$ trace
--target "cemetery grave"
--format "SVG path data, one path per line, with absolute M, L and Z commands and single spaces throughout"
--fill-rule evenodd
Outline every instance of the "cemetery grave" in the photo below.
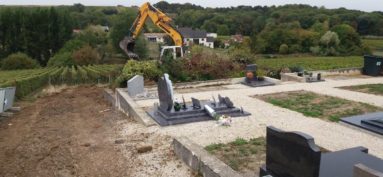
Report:
M 234 170 L 239 172 L 245 176 L 254 176 L 255 174 L 259 174 L 259 167 L 265 163 L 266 155 L 266 141 L 264 137 L 259 137 L 261 138 L 257 138 L 246 140 L 238 137 L 235 141 L 225 144 L 220 143 L 216 144 L 212 144 L 205 147 L 205 150 L 214 155 L 219 159 L 229 166 Z
M 173 85 L 167 74 L 163 74 L 165 75 L 159 79 L 158 84 L 158 89 L 159 105 L 155 104 L 153 108 L 147 112 L 159 125 L 164 126 L 179 124 L 202 121 L 218 119 L 221 116 L 237 117 L 246 116 L 250 115 L 250 113 L 244 111 L 243 108 L 236 108 L 232 102 L 229 97 L 223 97 L 219 94 L 217 99 L 213 96 L 211 101 L 202 101 L 195 98 L 191 98 L 192 102 L 191 105 L 187 103 L 184 97 L 182 97 L 182 100 L 176 100 L 174 97 Z
M 380 111 L 382 111 L 383 109 L 369 104 L 352 101 L 330 96 L 322 95 L 316 93 L 305 91 L 295 91 L 291 92 L 287 92 L 256 96 L 255 97 L 272 104 L 277 106 L 299 112 L 306 116 L 311 117 L 316 117 L 327 120 L 335 122 L 339 121 L 341 117 L 351 116 Z
M 366 85 L 362 85 L 352 86 L 340 87 L 343 89 L 354 91 L 365 93 L 379 95 L 383 96 L 383 84 L 370 84 Z
M 366 130 L 382 135 L 383 135 L 383 112 L 376 112 L 378 113 L 374 113 L 363 115 L 354 116 L 342 118 L 341 121 Z
M 244 80 L 243 82 L 242 80 L 242 84 L 252 87 L 256 87 L 271 86 L 276 84 L 267 80 L 265 80 L 265 77 L 257 75 L 257 65 L 255 64 L 250 64 L 252 65 L 247 65 L 245 70 L 246 76 Z
M 373 177 L 376 173 L 378 177 L 383 175 L 383 173 L 377 171 L 383 169 L 383 160 L 372 155 L 368 154 L 368 149 L 363 147 L 355 147 L 333 152 L 329 152 L 323 153 L 315 143 L 313 137 L 301 132 L 286 132 L 274 127 L 267 127 L 266 148 L 266 164 L 261 167 L 259 176 L 262 177 L 269 175 L 276 177 L 284 177 L 288 176 L 297 177 L 349 177 L 353 176 L 358 177 Z M 362 165 L 367 168 L 361 170 L 366 174 L 359 176 L 354 172 Z

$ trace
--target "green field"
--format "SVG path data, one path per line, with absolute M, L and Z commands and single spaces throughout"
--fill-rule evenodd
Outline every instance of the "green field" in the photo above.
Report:
M 383 39 L 363 39 L 362 41 L 364 45 L 369 46 L 372 50 L 374 55 L 379 55 L 383 56 Z
M 123 65 L 91 65 L 89 66 L 83 66 L 61 67 L 52 67 L 40 69 L 22 70 L 4 71 L 0 71 L 0 87 L 8 87 L 17 86 L 16 95 L 19 99 L 41 88 L 46 85 L 50 84 L 55 85 L 67 84 L 72 85 L 86 83 L 109 83 L 119 75 Z
M 290 57 L 273 59 L 257 59 L 257 63 L 260 68 L 267 69 L 278 69 L 286 67 L 291 67 L 298 66 L 302 67 L 306 70 L 310 71 L 321 70 L 327 70 L 344 68 L 363 67 L 363 57 L 359 56 L 351 56 L 349 57 L 298 57 L 294 58 Z

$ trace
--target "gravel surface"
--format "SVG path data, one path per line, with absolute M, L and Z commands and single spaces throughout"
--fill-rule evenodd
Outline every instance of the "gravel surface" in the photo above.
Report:
M 210 99 L 213 94 L 216 98 L 218 94 L 230 97 L 236 106 L 241 106 L 253 115 L 247 117 L 235 118 L 231 127 L 221 127 L 217 126 L 215 121 L 202 122 L 166 127 L 151 127 L 152 130 L 160 132 L 166 135 L 177 136 L 187 136 L 198 144 L 205 146 L 214 143 L 226 143 L 234 140 L 238 137 L 249 139 L 265 135 L 266 126 L 273 126 L 288 131 L 300 131 L 308 134 L 314 137 L 317 144 L 322 147 L 332 151 L 359 146 L 363 146 L 369 148 L 369 153 L 377 156 L 383 159 L 383 136 L 375 135 L 337 123 L 330 122 L 316 118 L 312 118 L 306 117 L 297 112 L 281 108 L 251 97 L 258 94 L 263 94 L 302 90 L 312 91 L 318 93 L 371 104 L 376 106 L 383 107 L 383 97 L 339 89 L 337 87 L 366 84 L 383 83 L 383 78 L 379 78 L 369 78 L 342 80 L 333 80 L 329 79 L 325 82 L 317 83 L 291 83 L 268 87 L 252 88 L 235 85 L 230 86 L 230 90 L 223 90 L 183 94 L 186 100 L 192 97 L 200 99 Z M 146 108 L 159 100 L 144 100 L 137 103 L 141 106 Z M 177 94 L 174 96 L 181 98 L 183 95 Z

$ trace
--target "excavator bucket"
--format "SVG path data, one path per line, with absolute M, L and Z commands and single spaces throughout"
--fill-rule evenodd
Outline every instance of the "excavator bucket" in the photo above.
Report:
M 121 41 L 120 41 L 119 45 L 122 50 L 126 53 L 129 58 L 134 59 L 139 59 L 139 56 L 133 52 L 135 44 L 135 39 L 131 38 L 133 37 L 127 37 L 127 36 Z

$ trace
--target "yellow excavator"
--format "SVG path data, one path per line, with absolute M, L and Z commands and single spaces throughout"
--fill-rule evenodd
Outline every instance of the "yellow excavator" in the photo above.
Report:
M 150 18 L 153 22 L 156 25 L 172 38 L 174 42 L 175 46 L 162 46 L 160 58 L 169 50 L 173 53 L 173 58 L 182 57 L 184 53 L 183 48 L 183 37 L 171 24 L 172 19 L 162 12 L 147 2 L 140 7 L 138 14 L 131 28 L 130 27 L 130 32 L 128 36 L 125 36 L 123 40 L 119 44 L 121 49 L 127 54 L 129 58 L 138 60 L 139 56 L 133 52 L 135 44 L 135 41 L 143 28 L 147 18 Z

